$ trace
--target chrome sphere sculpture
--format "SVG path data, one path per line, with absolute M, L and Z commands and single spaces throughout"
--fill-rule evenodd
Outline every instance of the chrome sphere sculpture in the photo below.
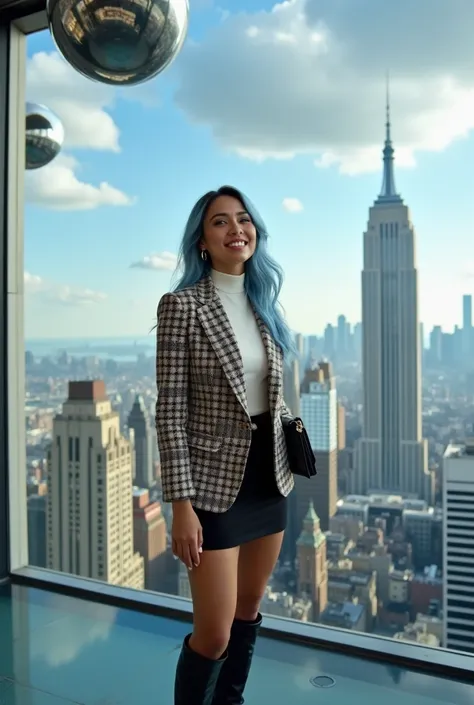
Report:
M 25 158 L 27 170 L 37 169 L 45 166 L 51 162 L 59 153 L 62 147 L 64 139 L 64 131 L 62 123 L 56 115 L 46 106 L 33 103 L 26 103 L 26 154 Z
M 153 78 L 167 67 L 180 51 L 187 32 L 189 7 L 188 0 L 47 0 L 47 12 L 50 31 L 59 51 L 69 64 L 87 78 L 108 84 L 124 86 L 138 84 Z

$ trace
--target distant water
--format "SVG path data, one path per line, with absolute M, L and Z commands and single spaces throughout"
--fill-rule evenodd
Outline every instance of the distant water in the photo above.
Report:
M 155 336 L 152 332 L 149 336 L 141 337 L 103 338 L 74 338 L 42 339 L 29 339 L 25 341 L 25 350 L 29 351 L 36 357 L 54 357 L 65 352 L 74 357 L 80 357 L 93 356 L 101 358 L 111 358 L 124 361 L 135 360 L 138 355 L 155 355 Z

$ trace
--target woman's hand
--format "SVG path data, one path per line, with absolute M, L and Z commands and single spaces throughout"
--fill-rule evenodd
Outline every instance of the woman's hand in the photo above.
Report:
M 179 558 L 186 566 L 190 571 L 193 567 L 198 567 L 200 563 L 200 555 L 203 541 L 201 524 L 189 500 L 173 503 L 172 540 L 172 548 L 173 554 Z

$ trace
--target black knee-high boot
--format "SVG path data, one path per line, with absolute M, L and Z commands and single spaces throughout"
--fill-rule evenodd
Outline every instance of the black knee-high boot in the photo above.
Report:
M 185 639 L 178 661 L 175 682 L 174 701 L 175 705 L 212 705 L 217 680 L 222 667 L 226 660 L 227 653 L 218 660 L 209 659 L 193 651 L 189 645 L 190 634 Z
M 228 657 L 220 671 L 212 705 L 243 705 L 244 701 L 243 694 L 250 670 L 257 637 L 262 621 L 262 617 L 259 613 L 255 621 L 234 620 L 228 647 Z

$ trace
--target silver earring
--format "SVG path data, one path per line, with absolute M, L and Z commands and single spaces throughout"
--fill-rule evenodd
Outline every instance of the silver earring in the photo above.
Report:
M 206 250 L 201 250 L 201 257 L 203 261 L 207 261 L 208 257 L 207 252 Z

